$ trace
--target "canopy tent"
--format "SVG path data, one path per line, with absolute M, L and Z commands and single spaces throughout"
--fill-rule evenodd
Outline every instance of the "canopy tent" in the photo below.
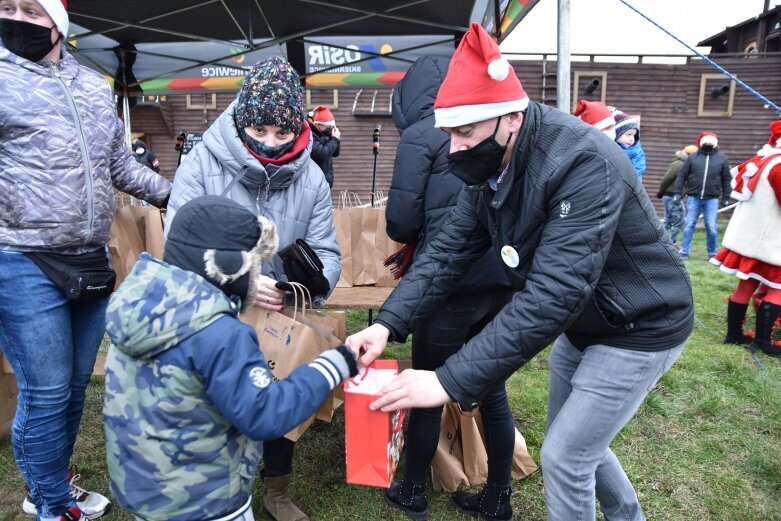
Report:
M 116 92 L 158 94 L 207 91 L 234 91 L 238 89 L 248 68 L 259 59 L 271 54 L 283 54 L 305 78 L 308 87 L 369 86 L 392 86 L 402 77 L 410 63 L 423 53 L 449 55 L 471 20 L 478 20 L 501 40 L 538 0 L 334 0 L 201 0 L 142 0 L 131 2 L 116 0 L 71 0 L 69 13 L 73 29 L 68 41 L 69 49 L 79 60 L 114 79 Z

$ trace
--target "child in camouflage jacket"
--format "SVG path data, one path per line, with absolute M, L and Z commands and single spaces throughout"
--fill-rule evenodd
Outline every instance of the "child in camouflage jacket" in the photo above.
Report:
M 163 263 L 144 253 L 112 298 L 107 313 L 107 329 L 112 342 L 107 361 L 104 415 L 107 455 L 112 491 L 118 503 L 141 519 L 178 521 L 199 519 L 252 520 L 251 491 L 264 440 L 280 437 L 313 414 L 337 384 L 357 372 L 355 357 L 344 345 L 326 352 L 314 361 L 295 370 L 286 378 L 274 383 L 253 329 L 236 318 L 242 302 L 252 302 L 261 261 L 277 252 L 276 232 L 272 224 L 227 198 L 204 195 L 183 205 L 170 226 Z

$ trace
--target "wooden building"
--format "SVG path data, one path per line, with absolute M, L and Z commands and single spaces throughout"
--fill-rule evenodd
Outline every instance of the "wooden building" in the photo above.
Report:
M 743 161 L 766 142 L 769 123 L 779 117 L 779 112 L 700 57 L 679 57 L 677 64 L 659 63 L 660 56 L 573 56 L 571 66 L 572 108 L 577 99 L 601 100 L 639 118 L 641 123 L 641 141 L 647 157 L 647 170 L 642 180 L 658 209 L 662 202 L 654 197 L 659 183 L 676 151 L 688 144 L 694 144 L 700 132 L 709 131 L 718 133 L 721 149 L 734 165 Z M 307 109 L 320 105 L 330 106 L 342 135 L 341 155 L 334 160 L 335 180 L 333 189 L 334 197 L 343 190 L 351 190 L 368 200 L 376 165 L 375 189 L 388 192 L 399 136 L 391 117 L 392 89 L 307 89 Z M 710 57 L 749 87 L 777 105 L 781 104 L 781 12 L 780 5 L 700 43 L 714 47 Z M 159 156 L 163 174 L 172 179 L 179 159 L 174 147 L 176 136 L 181 132 L 203 132 L 225 109 L 236 94 L 195 94 L 146 99 L 131 111 L 132 126 Z M 511 60 L 530 99 L 556 106 L 555 55 Z M 379 154 L 375 157 L 372 152 L 372 130 L 378 123 L 382 127 Z
M 647 156 L 648 168 L 643 179 L 647 190 L 653 195 L 676 150 L 694 142 L 701 131 L 713 131 L 719 135 L 721 148 L 734 165 L 747 158 L 767 141 L 769 123 L 779 115 L 749 92 L 741 88 L 700 59 L 689 58 L 685 64 L 671 65 L 647 63 L 647 58 L 637 57 L 637 63 L 613 63 L 593 61 L 571 63 L 574 98 L 599 99 L 641 118 L 641 141 Z M 382 125 L 381 144 L 377 160 L 376 190 L 389 190 L 398 137 L 390 112 L 392 90 L 386 89 L 308 90 L 307 97 L 310 107 L 322 104 L 330 105 L 342 134 L 341 156 L 334 160 L 335 178 L 333 191 L 352 190 L 367 198 L 371 189 L 375 158 L 372 153 L 372 130 L 376 124 Z M 198 94 L 190 96 L 169 96 L 163 101 L 151 104 L 140 104 L 130 112 L 134 131 L 143 133 L 151 149 L 159 155 L 162 174 L 173 179 L 179 155 L 174 150 L 175 138 L 180 131 L 203 132 L 236 96 L 229 94 Z M 755 54 L 752 58 L 729 56 L 717 59 L 720 65 L 775 103 L 781 103 L 781 52 L 770 55 Z M 514 67 L 531 99 L 555 105 L 555 72 L 555 61 L 514 61 Z M 599 86 L 588 95 L 585 89 L 599 80 Z

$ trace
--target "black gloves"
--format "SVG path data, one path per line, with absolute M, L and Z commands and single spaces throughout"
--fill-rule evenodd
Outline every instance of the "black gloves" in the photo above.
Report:
M 730 200 L 728 197 L 724 197 L 721 201 L 721 207 L 724 208 L 730 205 Z
M 358 369 L 356 357 L 352 351 L 345 345 L 340 345 L 338 347 L 325 351 L 308 365 L 318 370 L 325 378 L 331 390 L 348 378 L 358 375 Z
M 673 197 L 673 203 L 676 204 L 680 203 L 681 200 L 681 196 L 679 194 L 675 194 Z
M 297 239 L 293 244 L 281 250 L 278 254 L 282 260 L 285 273 L 290 282 L 296 282 L 305 286 L 314 297 L 327 295 L 330 289 L 329 283 L 323 274 L 323 270 L 324 266 L 312 248 L 302 239 Z
M 344 358 L 349 370 L 349 377 L 355 377 L 358 373 L 358 369 L 357 360 L 355 355 L 353 351 L 345 345 L 341 345 L 335 348 Z

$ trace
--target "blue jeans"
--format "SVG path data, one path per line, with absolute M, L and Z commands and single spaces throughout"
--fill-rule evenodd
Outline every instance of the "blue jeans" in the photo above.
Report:
M 689 255 L 693 236 L 696 223 L 701 212 L 703 214 L 705 227 L 707 236 L 707 248 L 709 257 L 715 255 L 718 250 L 718 242 L 717 221 L 719 202 L 719 198 L 706 199 L 702 199 L 689 195 L 687 203 L 686 222 L 683 234 L 681 255 Z
M 684 221 L 685 208 L 682 200 L 679 200 L 675 205 L 673 196 L 663 195 L 664 211 L 664 226 L 671 238 L 674 244 L 677 244 L 678 235 L 684 225 L 685 219 Z
M 105 315 L 108 299 L 79 303 L 69 301 L 58 287 L 27 257 L 20 253 L 0 250 L 0 330 L 0 347 L 15 372 L 18 386 L 18 404 L 12 427 L 12 444 L 17 465 L 41 516 L 53 517 L 72 504 L 68 479 L 69 462 L 78 431 L 84 403 L 85 393 L 105 329 Z
M 606 520 L 645 520 L 635 490 L 609 446 L 613 439 L 631 419 L 659 379 L 679 357 L 683 349 L 683 344 L 669 350 L 650 352 L 628 350 L 597 344 L 580 351 L 569 342 L 565 335 L 561 335 L 554 344 L 549 359 L 550 372 L 547 429 L 541 452 L 543 475 L 549 521 L 587 521 L 596 519 L 595 495 Z

